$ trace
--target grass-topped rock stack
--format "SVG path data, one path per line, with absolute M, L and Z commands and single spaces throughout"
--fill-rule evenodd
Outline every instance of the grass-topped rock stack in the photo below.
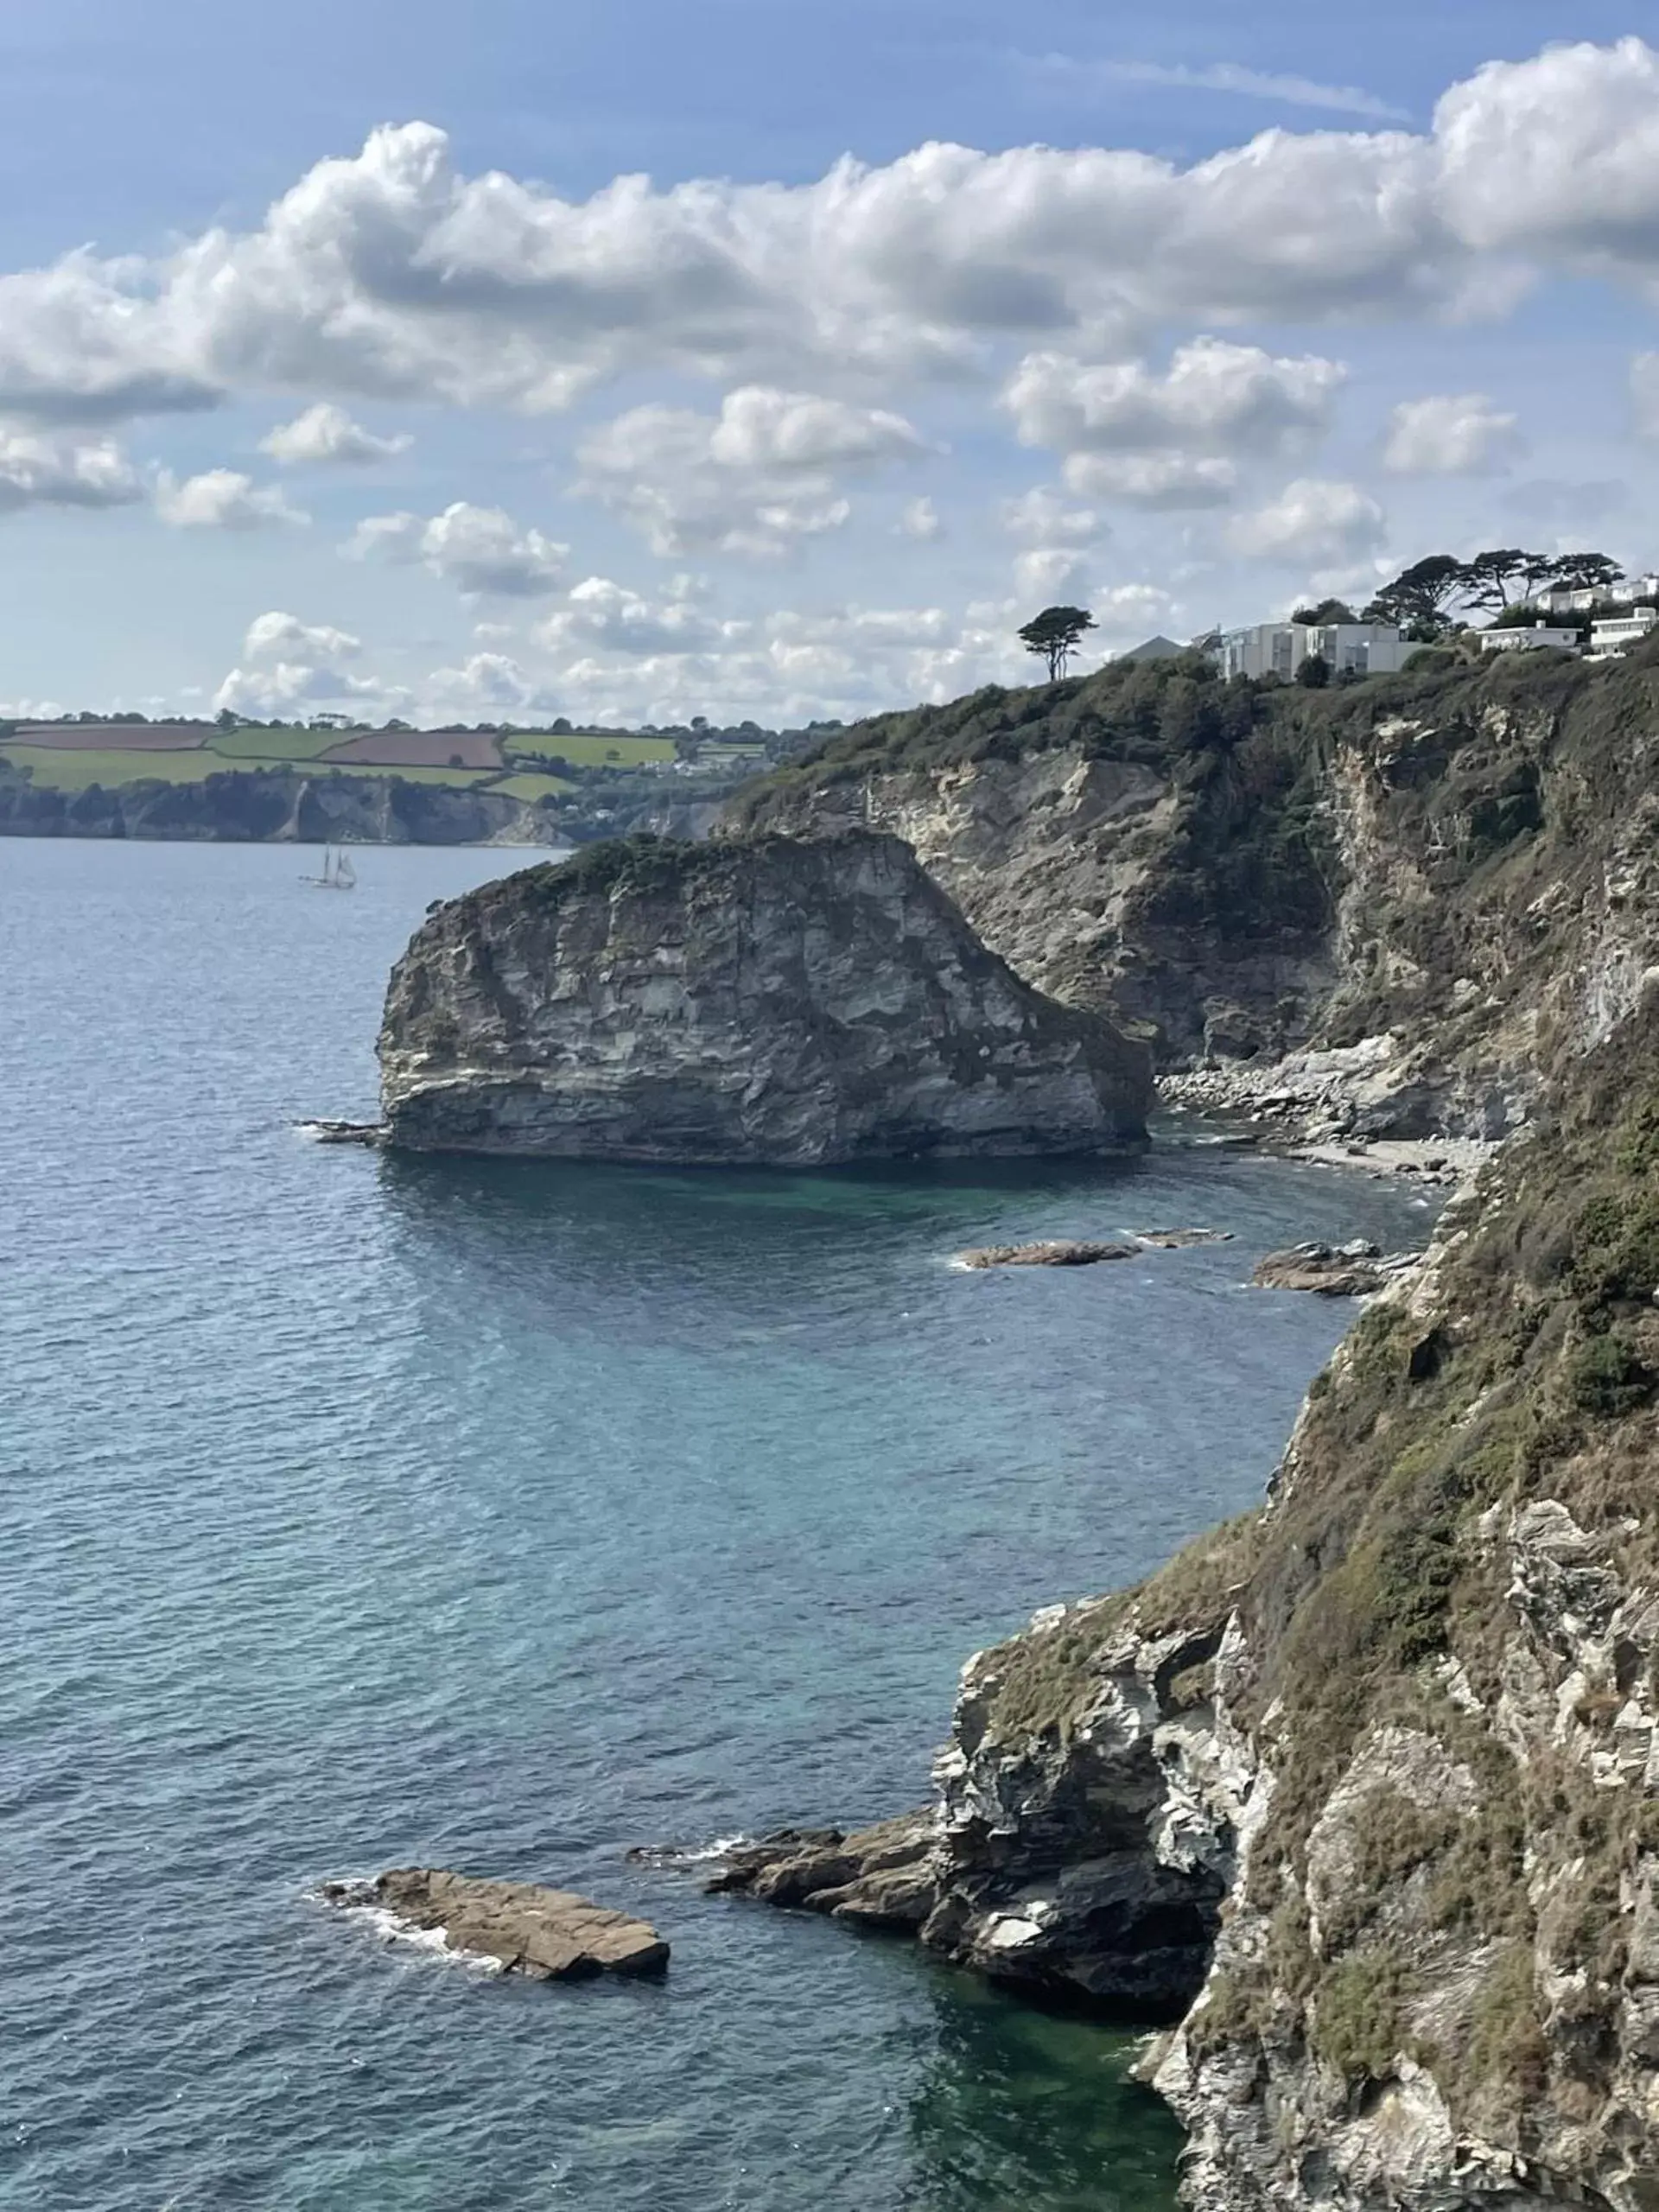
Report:
M 531 869 L 441 906 L 416 934 L 392 976 L 379 1046 L 387 1141 L 409 1148 L 671 1163 L 815 1165 L 915 1155 L 1014 1156 L 1107 1152 L 1143 1141 L 1151 1084 L 1146 1054 L 1095 1014 L 1058 1006 L 1022 982 L 982 944 L 897 838 L 855 831 L 812 843 L 766 836 L 696 846 L 643 837 L 590 848 L 564 865 Z

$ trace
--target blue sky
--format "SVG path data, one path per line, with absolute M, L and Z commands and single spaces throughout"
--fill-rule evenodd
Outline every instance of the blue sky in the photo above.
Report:
M 566 4 L 301 0 L 251 11 L 189 0 L 10 0 L 0 48 L 0 570 L 13 607 L 0 702 L 459 718 L 848 714 L 1021 674 L 1012 628 L 1055 595 L 1096 607 L 1103 649 L 1279 612 L 1309 588 L 1355 592 L 1424 550 L 1593 543 L 1647 565 L 1659 422 L 1659 58 L 1633 37 L 1630 10 L 1578 5 L 1564 48 L 1559 9 L 1403 2 L 1382 15 L 1291 3 L 1147 9 L 845 0 L 834 10 L 746 0 Z

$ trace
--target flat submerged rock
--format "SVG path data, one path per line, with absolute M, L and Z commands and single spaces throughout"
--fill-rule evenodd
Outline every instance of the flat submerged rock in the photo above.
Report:
M 1000 1267 L 1037 1267 L 1065 1268 L 1087 1266 L 1138 1256 L 1139 1245 L 1060 1240 L 1047 1240 L 1020 1245 L 1005 1245 L 969 1249 L 957 1255 L 959 1266 L 976 1270 Z
M 1206 1229 L 1165 1229 L 1138 1232 L 1128 1243 L 1060 1239 L 967 1249 L 955 1256 L 958 1266 L 976 1270 L 1001 1267 L 1081 1267 L 1137 1257 L 1148 1250 L 1173 1250 L 1232 1241 L 1232 1232 Z
M 649 1924 L 572 1893 L 532 1884 L 473 1878 L 444 1870 L 414 1868 L 388 1871 L 372 1883 L 327 1883 L 321 1893 L 336 1906 L 379 1908 L 415 1929 L 442 1932 L 453 1949 L 497 1961 L 502 1970 L 537 1980 L 577 1980 L 605 1974 L 635 1975 L 660 1974 L 667 1967 L 671 1948 Z

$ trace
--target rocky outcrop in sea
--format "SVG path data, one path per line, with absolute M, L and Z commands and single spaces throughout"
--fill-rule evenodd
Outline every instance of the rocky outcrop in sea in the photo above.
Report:
M 671 1948 L 649 1924 L 575 1894 L 534 1884 L 470 1877 L 444 1869 L 406 1868 L 386 1872 L 370 1882 L 326 1882 L 319 1892 L 328 1904 L 347 1910 L 369 1910 L 405 1931 L 442 1935 L 447 1947 L 467 1956 L 493 1961 L 499 1970 L 537 1980 L 581 1980 L 606 1974 L 626 1976 L 653 1975 L 666 1970 Z
M 385 1141 L 406 1148 L 658 1162 L 814 1166 L 887 1157 L 1100 1154 L 1141 1144 L 1151 1091 L 1148 1057 L 1097 1015 L 1050 1001 L 982 945 L 953 904 L 897 838 L 855 830 L 811 842 L 768 836 L 690 845 L 644 838 L 591 849 L 562 866 L 531 869 L 439 907 L 417 932 L 392 976 L 379 1044 Z

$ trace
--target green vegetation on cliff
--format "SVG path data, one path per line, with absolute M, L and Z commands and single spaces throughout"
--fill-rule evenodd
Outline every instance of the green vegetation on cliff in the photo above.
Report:
M 986 1735 L 1010 1762 L 1065 1758 L 1104 1731 L 1130 1649 L 1144 1669 L 1168 1637 L 1172 1679 L 1146 1677 L 1167 1721 L 1225 1700 L 1228 1741 L 1249 1743 L 1272 1783 L 1205 1999 L 1185 2030 L 1197 2063 L 1259 2048 L 1281 2080 L 1302 2083 L 1310 2055 L 1340 2080 L 1351 2113 L 1408 2058 L 1431 2075 L 1457 2132 L 1535 2157 L 1581 2130 L 1586 2178 L 1647 2063 L 1641 2037 L 1655 1974 L 1650 1914 L 1659 1891 L 1659 1799 L 1649 1777 L 1659 1687 L 1659 994 L 1653 992 L 1599 1049 L 1560 1056 L 1536 1131 L 1502 1152 L 1448 1216 L 1425 1279 L 1370 1307 L 1314 1389 L 1269 1503 L 1195 1544 L 1141 1586 L 1086 1605 L 985 1656 Z M 1236 1654 L 1219 1685 L 1217 1654 L 1230 1620 Z
M 1526 1024 L 1550 1015 L 1554 978 L 1577 961 L 1604 860 L 1650 798 L 1659 757 L 1659 645 L 1596 665 L 1543 652 L 1476 660 L 1427 652 L 1405 672 L 1319 690 L 1219 677 L 1202 658 L 1112 665 L 1087 678 L 1026 690 L 999 690 L 856 726 L 737 796 L 728 817 L 804 835 L 829 822 L 865 819 L 909 836 L 988 941 L 1042 988 L 1151 1036 L 1166 1060 L 1279 1055 L 1304 1046 L 1344 1046 L 1389 1033 L 1440 1051 L 1415 1112 L 1427 1135 L 1449 1089 L 1465 1128 L 1503 1126 L 1536 1055 Z

